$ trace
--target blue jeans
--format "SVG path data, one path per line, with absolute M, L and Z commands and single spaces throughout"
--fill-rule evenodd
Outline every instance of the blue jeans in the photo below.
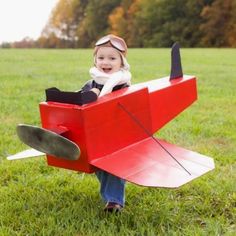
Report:
M 100 183 L 100 192 L 102 197 L 105 202 L 114 202 L 119 204 L 122 206 L 124 206 L 125 198 L 125 180 L 119 178 L 111 174 L 101 170 L 97 171 L 95 173 Z

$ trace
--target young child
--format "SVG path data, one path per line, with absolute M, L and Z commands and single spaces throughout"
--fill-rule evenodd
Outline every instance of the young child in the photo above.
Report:
M 89 71 L 92 79 L 85 84 L 79 92 L 67 92 L 61 91 L 57 88 L 53 87 L 53 88 L 46 89 L 46 101 L 55 101 L 81 105 L 95 101 L 99 97 L 103 96 L 111 92 L 122 88 L 127 87 L 131 84 L 131 74 L 129 71 L 130 67 L 126 59 L 127 49 L 127 45 L 123 39 L 114 35 L 107 35 L 98 40 L 95 45 L 94 56 L 94 66 Z M 100 192 L 103 199 L 106 202 L 105 211 L 112 212 L 118 212 L 124 207 L 125 189 L 125 181 L 104 171 L 98 170 L 96 175 L 101 185 Z
M 98 40 L 95 45 L 94 56 L 94 66 L 89 71 L 92 79 L 85 84 L 82 89 L 82 92 L 93 91 L 99 97 L 103 96 L 111 92 L 122 88 L 127 87 L 131 84 L 131 78 L 130 67 L 126 59 L 127 50 L 127 46 L 124 40 L 118 36 L 112 35 L 108 35 Z M 96 175 L 101 185 L 100 188 L 100 192 L 103 199 L 106 203 L 105 209 L 103 210 L 110 212 L 117 212 L 121 210 L 124 206 L 125 198 L 125 181 L 104 171 L 101 170 L 96 172 Z

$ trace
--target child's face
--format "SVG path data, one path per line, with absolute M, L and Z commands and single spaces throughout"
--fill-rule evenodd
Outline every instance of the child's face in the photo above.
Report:
M 100 71 L 110 74 L 119 71 L 122 65 L 122 61 L 120 53 L 114 48 L 110 47 L 100 47 L 97 52 L 96 57 L 96 66 Z

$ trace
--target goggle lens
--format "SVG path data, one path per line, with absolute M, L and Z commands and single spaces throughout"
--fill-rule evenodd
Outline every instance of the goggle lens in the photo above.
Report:
M 126 50 L 126 47 L 123 41 L 120 40 L 116 38 L 112 38 L 109 36 L 105 36 L 103 37 L 97 41 L 95 45 L 98 46 L 102 45 L 109 42 L 117 49 L 123 52 L 127 51 Z

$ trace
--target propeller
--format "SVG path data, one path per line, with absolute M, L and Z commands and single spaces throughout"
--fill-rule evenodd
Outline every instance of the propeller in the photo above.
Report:
M 80 149 L 78 145 L 70 140 L 52 131 L 42 128 L 35 126 L 23 124 L 19 124 L 17 127 L 17 134 L 21 141 L 27 145 L 35 149 L 40 152 L 51 155 L 55 157 L 64 159 L 69 160 L 78 160 L 80 155 Z

